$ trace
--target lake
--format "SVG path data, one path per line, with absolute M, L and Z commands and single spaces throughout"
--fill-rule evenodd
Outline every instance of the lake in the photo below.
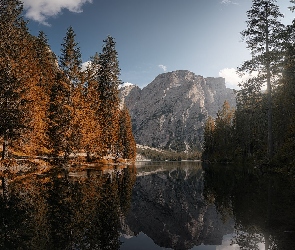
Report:
M 59 167 L 47 174 L 7 175 L 2 180 L 0 192 L 0 249 L 115 249 L 130 250 L 177 249 L 211 250 L 262 249 L 295 249 L 295 187 L 294 176 L 278 172 L 268 172 L 243 166 L 227 165 L 203 165 L 199 162 L 139 162 L 134 166 L 105 166 L 97 168 L 72 171 Z

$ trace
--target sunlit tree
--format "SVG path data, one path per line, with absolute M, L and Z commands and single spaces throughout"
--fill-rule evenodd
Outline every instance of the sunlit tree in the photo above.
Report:
M 282 36 L 283 26 L 279 19 L 284 16 L 280 12 L 275 0 L 253 0 L 251 9 L 247 13 L 248 20 L 247 22 L 247 28 L 241 34 L 247 45 L 247 47 L 251 52 L 252 58 L 249 60 L 244 62 L 239 69 L 240 72 L 246 72 L 251 73 L 256 72 L 259 74 L 255 77 L 253 77 L 251 81 L 247 81 L 242 84 L 242 88 L 251 90 L 255 89 L 258 93 L 265 82 L 267 86 L 267 103 L 268 138 L 267 145 L 269 158 L 273 157 L 273 131 L 272 120 L 273 116 L 272 111 L 272 91 L 277 77 L 280 72 L 280 65 L 282 57 L 281 49 L 282 47 Z
M 0 84 L 0 135 L 3 139 L 3 145 L 2 158 L 6 158 L 8 155 L 8 144 L 20 136 L 21 132 L 27 125 L 28 120 L 26 116 L 25 110 L 27 102 L 26 98 L 27 82 L 30 78 L 30 68 L 29 66 L 31 57 L 30 42 L 30 36 L 28 32 L 26 21 L 23 19 L 22 14 L 23 6 L 20 0 L 0 0 Z
M 120 109 L 119 118 L 119 139 L 117 147 L 118 147 L 117 152 L 118 155 L 121 155 L 122 158 L 127 159 L 132 159 L 134 160 L 136 156 L 136 144 L 132 131 L 131 119 L 129 113 L 129 112 L 126 106 L 125 105 L 121 111 Z

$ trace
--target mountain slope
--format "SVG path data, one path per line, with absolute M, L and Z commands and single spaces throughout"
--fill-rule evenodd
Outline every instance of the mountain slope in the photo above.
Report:
M 159 148 L 181 151 L 191 151 L 201 148 L 203 137 L 203 128 L 205 121 L 209 115 L 215 117 L 218 110 L 222 105 L 225 100 L 228 100 L 233 107 L 235 104 L 235 95 L 233 91 L 225 87 L 225 80 L 222 78 L 205 78 L 185 70 L 179 70 L 162 74 L 156 77 L 152 82 L 142 89 L 135 85 L 122 88 L 120 92 L 122 101 L 129 109 L 132 120 L 134 137 L 137 143 L 143 145 Z

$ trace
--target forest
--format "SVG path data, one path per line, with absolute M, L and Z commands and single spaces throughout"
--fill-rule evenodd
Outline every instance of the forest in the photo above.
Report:
M 244 62 L 238 69 L 238 73 L 252 75 L 248 80 L 240 83 L 240 88 L 237 92 L 237 105 L 234 111 L 226 101 L 217 114 L 216 119 L 209 117 L 205 124 L 203 160 L 213 162 L 250 162 L 257 166 L 278 166 L 289 171 L 295 169 L 295 43 L 295 18 L 290 25 L 283 25 L 281 21 L 283 16 L 280 12 L 275 0 L 253 0 L 251 9 L 247 13 L 247 28 L 240 33 L 251 54 L 251 59 Z M 294 11 L 295 0 L 290 0 L 290 11 Z M 262 87 L 266 85 L 266 90 Z
M 102 51 L 94 53 L 86 69 L 82 71 L 82 59 L 75 32 L 72 27 L 68 28 L 61 45 L 61 53 L 58 58 L 51 50 L 45 33 L 41 31 L 37 37 L 30 34 L 27 26 L 28 22 L 24 19 L 22 2 L 18 0 L 0 0 L 0 123 L 0 139 L 2 146 L 2 160 L 26 156 L 30 157 L 43 156 L 67 159 L 72 155 L 81 155 L 88 161 L 104 159 L 107 155 L 113 159 L 135 159 L 136 145 L 133 137 L 129 112 L 120 102 L 117 89 L 121 85 L 119 63 L 114 38 L 108 36 L 103 42 Z

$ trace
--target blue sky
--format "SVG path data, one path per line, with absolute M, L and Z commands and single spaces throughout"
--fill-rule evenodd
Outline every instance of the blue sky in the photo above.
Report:
M 142 87 L 147 86 L 159 73 L 182 69 L 189 70 L 199 75 L 216 77 L 221 76 L 225 77 L 228 86 L 233 87 L 238 81 L 234 71 L 245 60 L 249 59 L 249 51 L 246 50 L 245 45 L 241 40 L 240 32 L 246 28 L 246 12 L 251 6 L 251 0 L 49 0 L 24 0 L 25 14 L 29 21 L 29 28 L 32 35 L 37 35 L 39 30 L 43 30 L 47 35 L 52 50 L 59 56 L 62 41 L 68 27 L 72 26 L 76 34 L 76 39 L 81 49 L 83 62 L 87 62 L 95 52 L 100 52 L 105 38 L 110 35 L 115 38 L 121 70 L 121 81 L 130 82 Z M 281 11 L 286 17 L 284 23 L 290 23 L 295 15 L 286 8 L 290 5 L 289 0 L 278 0 Z

